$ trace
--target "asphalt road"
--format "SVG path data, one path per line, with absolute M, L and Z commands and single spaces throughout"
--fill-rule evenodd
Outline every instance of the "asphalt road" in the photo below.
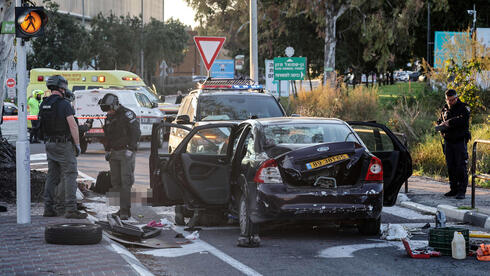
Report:
M 204 228 L 199 232 L 200 239 L 176 249 L 154 249 L 128 248 L 150 270 L 157 275 L 308 275 L 329 275 L 333 274 L 354 275 L 426 275 L 434 274 L 447 275 L 486 275 L 490 269 L 490 263 L 478 262 L 473 256 L 461 261 L 446 256 L 422 260 L 412 259 L 407 256 L 400 241 L 385 241 L 376 236 L 361 236 L 355 227 L 330 225 L 266 225 L 261 234 L 262 243 L 260 248 L 241 248 L 236 246 L 239 230 L 237 225 Z M 399 224 L 411 229 L 423 226 L 426 222 L 434 223 L 433 218 L 396 206 L 384 209 L 381 220 L 385 224 Z M 98 172 L 110 168 L 104 158 L 104 152 L 101 144 L 90 144 L 86 153 L 78 157 L 78 169 L 91 177 L 96 178 Z M 135 177 L 135 191 L 145 191 L 149 186 L 149 171 L 148 167 L 149 143 L 142 142 L 137 153 Z M 144 220 L 165 218 L 173 221 L 173 207 L 136 207 L 134 213 L 145 213 Z M 427 244 L 428 230 L 413 232 L 412 242 L 414 247 L 420 247 Z M 172 230 L 165 230 L 163 235 L 172 239 L 178 232 L 188 235 L 181 227 L 176 227 Z M 43 145 L 31 145 L 31 153 L 43 153 Z M 475 230 L 481 229 L 470 227 Z

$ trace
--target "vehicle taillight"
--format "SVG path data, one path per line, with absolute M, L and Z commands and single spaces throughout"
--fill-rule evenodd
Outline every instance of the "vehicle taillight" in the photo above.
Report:
M 44 81 L 44 76 L 39 76 L 38 75 L 37 80 L 41 82 Z
M 258 169 L 256 174 L 253 180 L 257 183 L 281 183 L 283 182 L 277 163 L 275 159 L 268 159 L 262 163 Z
M 383 174 L 382 163 L 380 159 L 376 157 L 372 157 L 369 165 L 367 173 L 365 179 L 367 181 L 383 181 Z

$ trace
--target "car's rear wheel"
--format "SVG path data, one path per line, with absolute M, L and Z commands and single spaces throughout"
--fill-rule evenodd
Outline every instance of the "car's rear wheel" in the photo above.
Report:
M 362 235 L 378 235 L 380 232 L 381 219 L 380 217 L 376 219 L 367 219 L 357 225 L 357 227 L 359 231 Z
M 239 214 L 240 236 L 238 239 L 238 246 L 245 247 L 256 247 L 260 246 L 260 239 L 258 235 L 258 225 L 252 222 L 250 218 L 250 209 L 245 194 L 242 194 L 240 198 L 239 207 Z

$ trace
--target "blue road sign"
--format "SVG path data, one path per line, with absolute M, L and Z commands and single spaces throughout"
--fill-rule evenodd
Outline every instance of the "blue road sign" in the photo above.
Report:
M 234 64 L 234 60 L 215 60 L 212 66 L 210 71 L 210 75 L 212 78 L 225 79 L 233 79 L 235 70 L 234 72 L 235 67 Z
M 443 68 L 445 61 L 451 58 L 456 59 L 455 62 L 459 63 L 458 56 L 452 56 L 457 53 L 450 54 L 447 47 L 451 44 L 455 45 L 460 44 L 458 45 L 464 46 L 464 38 L 465 32 L 451 32 L 435 31 L 434 52 L 434 68 Z M 459 49 L 459 55 L 463 55 L 463 49 Z

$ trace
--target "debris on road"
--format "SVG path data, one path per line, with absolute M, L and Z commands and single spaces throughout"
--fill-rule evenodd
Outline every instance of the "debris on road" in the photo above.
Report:
M 472 238 L 490 238 L 490 234 L 489 232 L 479 231 L 470 231 L 469 233 L 469 237 Z
M 161 222 L 157 222 L 154 220 L 148 222 L 146 226 L 151 227 L 169 228 L 173 226 L 173 223 L 168 220 L 169 219 L 164 218 L 159 221 Z
M 490 261 L 490 244 L 483 244 L 483 243 L 479 246 L 481 247 L 477 249 L 477 259 L 480 261 Z
M 199 232 L 197 231 L 195 231 L 190 234 L 184 237 L 187 239 L 190 240 L 195 240 L 199 239 Z
M 401 240 L 404 246 L 407 253 L 411 258 L 420 259 L 428 259 L 431 257 L 437 257 L 441 256 L 441 253 L 437 251 L 430 250 L 429 248 L 417 249 L 411 249 L 409 242 L 409 240 L 405 238 L 402 238 Z
M 386 225 L 382 225 L 380 231 L 381 229 L 382 234 L 380 238 L 380 239 L 384 239 L 389 241 L 406 239 L 411 237 L 411 235 L 405 228 L 405 227 L 399 224 L 388 224 Z

